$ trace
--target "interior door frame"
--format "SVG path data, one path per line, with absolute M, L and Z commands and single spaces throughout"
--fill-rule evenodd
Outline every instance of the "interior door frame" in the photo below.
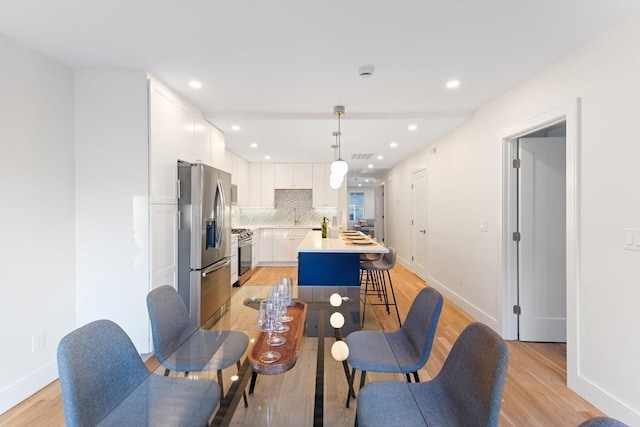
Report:
M 419 167 L 411 171 L 410 179 L 411 187 L 411 203 L 410 207 L 411 223 L 410 227 L 411 233 L 411 272 L 422 278 L 425 281 L 427 277 L 423 277 L 417 273 L 416 263 L 415 258 L 417 250 L 417 236 L 416 229 L 417 225 L 415 224 L 417 215 L 417 200 L 415 194 L 415 189 L 413 188 L 414 178 L 419 172 L 424 174 L 425 183 L 428 183 L 427 167 Z M 425 270 L 428 268 L 425 264 Z M 425 219 L 425 223 L 429 220 Z
M 500 200 L 498 236 L 499 255 L 499 282 L 502 287 L 499 304 L 502 308 L 502 337 L 509 340 L 517 340 L 517 315 L 513 313 L 513 306 L 517 304 L 517 251 L 512 239 L 512 233 L 515 229 L 516 219 L 514 207 L 517 203 L 517 194 L 514 186 L 512 160 L 515 156 L 515 140 L 526 135 L 561 122 L 566 122 L 566 246 L 567 356 L 567 381 L 570 386 L 577 378 L 578 373 L 577 358 L 577 340 L 579 336 L 577 329 L 579 282 L 579 183 L 579 119 L 580 99 L 577 98 L 523 122 L 507 127 L 500 132 L 499 149 L 501 156 L 498 200 Z

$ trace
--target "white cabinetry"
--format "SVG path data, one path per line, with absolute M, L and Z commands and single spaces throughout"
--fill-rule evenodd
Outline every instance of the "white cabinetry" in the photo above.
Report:
M 152 204 L 150 207 L 150 234 L 151 256 L 151 290 L 160 286 L 169 285 L 177 289 L 177 232 L 178 228 L 177 219 L 177 205 Z
M 313 178 L 312 201 L 312 207 L 316 208 L 325 207 L 338 207 L 338 191 L 331 188 L 329 184 L 329 180 L 331 172 L 330 169 L 330 164 L 316 163 L 313 166 Z
M 165 88 L 153 79 L 149 81 L 149 113 L 150 149 L 149 156 L 150 178 L 150 203 L 177 203 L 177 169 L 176 165 L 177 153 L 177 146 L 176 142 L 177 134 L 178 106 L 175 97 Z
M 225 166 L 223 169 L 232 174 L 232 184 L 237 185 L 237 201 L 236 206 L 241 207 L 250 206 L 249 198 L 249 183 L 250 179 L 249 174 L 249 164 L 244 160 L 236 155 L 232 152 L 226 150 L 225 155 Z
M 253 268 L 257 267 L 260 262 L 261 256 L 261 233 L 259 232 L 253 234 L 252 243 L 252 262 L 251 267 Z
M 309 230 L 310 229 L 300 229 L 296 228 L 290 229 L 278 228 L 280 229 L 273 229 L 273 236 L 272 249 L 273 253 L 272 260 L 274 262 L 292 263 L 297 261 L 297 247 Z
M 225 170 L 226 164 L 226 158 L 225 143 L 224 134 L 219 130 L 205 121 L 210 133 L 211 138 L 210 139 L 211 160 L 210 161 L 211 166 L 220 169 Z
M 238 280 L 238 234 L 231 234 L 231 255 L 230 259 L 231 263 L 231 274 L 230 285 L 233 286 Z
M 261 262 L 273 262 L 273 229 L 262 229 L 260 235 L 261 233 L 260 246 L 260 258 Z
M 274 168 L 273 164 L 269 164 L 251 163 L 249 169 L 250 180 L 249 187 L 249 206 L 254 207 L 261 207 L 274 208 Z
M 274 184 L 276 189 L 308 189 L 312 188 L 312 164 L 302 163 L 297 163 L 293 164 L 274 164 Z

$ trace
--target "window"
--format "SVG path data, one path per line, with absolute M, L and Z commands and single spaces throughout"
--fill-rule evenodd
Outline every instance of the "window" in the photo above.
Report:
M 365 200 L 365 194 L 362 192 L 353 192 L 349 194 L 349 221 L 357 221 L 364 218 Z

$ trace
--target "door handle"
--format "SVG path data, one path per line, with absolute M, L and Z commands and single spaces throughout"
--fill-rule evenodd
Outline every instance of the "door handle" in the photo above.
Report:
M 230 265 L 230 259 L 227 258 L 209 267 L 202 272 L 202 277 L 206 277 L 207 275 L 211 273 L 227 266 Z
M 426 230 L 424 228 L 423 230 L 419 230 L 420 233 L 422 233 L 426 234 Z

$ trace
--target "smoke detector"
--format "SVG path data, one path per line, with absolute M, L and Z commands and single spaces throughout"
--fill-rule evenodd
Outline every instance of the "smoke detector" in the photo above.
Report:
M 375 68 L 371 65 L 364 65 L 360 67 L 359 66 L 358 72 L 360 77 L 368 77 L 372 76 Z

